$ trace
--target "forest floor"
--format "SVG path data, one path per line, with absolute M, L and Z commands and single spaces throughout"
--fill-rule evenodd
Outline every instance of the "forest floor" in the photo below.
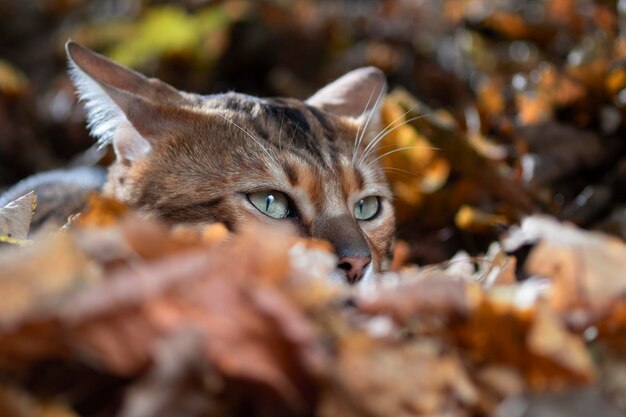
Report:
M 386 72 L 391 87 L 383 107 L 383 123 L 391 128 L 380 147 L 411 148 L 383 158 L 396 199 L 398 234 L 391 268 L 376 285 L 353 287 L 334 286 L 324 279 L 335 266 L 335 257 L 322 243 L 263 228 L 232 235 L 219 223 L 200 230 L 168 227 L 142 218 L 116 201 L 94 195 L 88 208 L 63 228 L 29 236 L 29 223 L 36 204 L 31 194 L 0 210 L 0 416 L 111 416 L 134 417 L 179 416 L 622 416 L 626 411 L 626 83 L 626 3 L 561 0 L 529 1 L 447 0 L 436 2 L 197 1 L 169 2 L 69 1 L 15 2 L 0 1 L 0 189 L 29 174 L 56 167 L 110 162 L 110 156 L 97 154 L 84 126 L 84 114 L 66 74 L 63 45 L 69 37 L 183 90 L 207 93 L 230 90 L 265 96 L 306 97 L 323 84 L 357 66 L 376 65 Z

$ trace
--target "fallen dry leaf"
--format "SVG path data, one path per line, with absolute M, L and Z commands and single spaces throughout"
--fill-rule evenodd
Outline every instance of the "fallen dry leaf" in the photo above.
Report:
M 73 219 L 72 223 L 78 227 L 101 227 L 110 226 L 116 224 L 120 219 L 129 214 L 129 210 L 127 206 L 111 198 L 101 196 L 93 193 L 89 198 L 86 209 Z
M 470 206 L 464 204 L 458 211 L 455 217 L 455 223 L 458 228 L 462 230 L 480 231 L 484 231 L 507 225 L 509 221 L 506 216 L 487 213 Z
M 554 417 L 585 417 L 590 416 L 615 417 L 623 416 L 623 410 L 613 406 L 607 401 L 599 390 L 592 388 L 574 388 L 567 390 L 561 390 L 549 393 L 523 395 L 511 397 L 508 401 L 504 401 L 494 413 L 494 417 L 507 417 L 513 414 L 523 417 L 543 417 L 547 415 Z
M 382 123 L 384 127 L 380 133 L 380 141 L 375 150 L 383 165 L 399 203 L 396 207 L 398 218 L 404 219 L 413 211 L 423 203 L 423 195 L 434 192 L 444 185 L 450 173 L 449 163 L 438 155 L 437 151 L 428 140 L 409 124 L 408 117 L 420 117 L 407 114 L 391 95 L 384 103 L 382 114 Z
M 320 416 L 328 417 L 340 415 L 345 416 L 409 416 L 430 415 L 469 416 L 462 406 L 471 407 L 477 400 L 477 394 L 473 385 L 458 360 L 443 351 L 436 341 L 425 339 L 406 344 L 372 341 L 357 334 L 344 340 L 339 347 L 338 365 L 335 369 L 331 384 L 323 394 Z
M 544 216 L 533 216 L 524 220 L 518 230 L 512 233 L 505 243 L 510 249 L 531 242 L 539 242 L 532 250 L 524 267 L 528 274 L 546 277 L 552 282 L 550 301 L 555 310 L 563 312 L 580 311 L 571 318 L 573 324 L 584 327 L 589 321 L 608 315 L 617 303 L 622 300 L 626 292 L 626 282 L 623 278 L 623 272 L 626 268 L 626 246 L 621 239 L 599 233 L 585 232 L 572 225 L 563 225 L 554 220 Z
M 80 251 L 71 237 L 63 234 L 58 234 L 53 239 L 39 241 L 31 246 L 20 248 L 10 248 L 0 253 L 0 294 L 2 294 L 2 303 L 0 303 L 0 329 L 6 329 L 11 328 L 24 318 L 44 314 L 63 304 L 65 296 L 78 290 L 89 282 L 98 279 L 98 271 Z
M 19 241 L 27 239 L 31 221 L 33 216 L 36 205 L 36 197 L 34 192 L 31 192 L 11 202 L 5 206 L 0 208 L 0 236 L 5 236 Z
M 293 409 L 302 409 L 312 401 L 311 378 L 326 371 L 327 353 L 317 340 L 315 328 L 278 286 L 290 273 L 289 248 L 292 240 L 279 231 L 251 232 L 207 251 L 212 245 L 182 247 L 166 234 L 142 243 L 135 241 L 134 229 L 138 223 L 119 220 L 123 233 L 117 235 L 131 239 L 119 241 L 131 245 L 144 261 L 119 265 L 107 278 L 67 293 L 55 287 L 46 301 L 58 300 L 47 308 L 45 316 L 35 314 L 42 303 L 33 297 L 39 293 L 27 287 L 23 292 L 29 295 L 18 306 L 4 312 L 4 319 L 12 324 L 1 335 L 0 361 L 14 361 L 18 356 L 22 365 L 38 360 L 46 355 L 63 356 L 76 352 L 113 372 L 130 376 L 148 366 L 158 342 L 185 327 L 200 334 L 202 357 L 223 375 L 262 385 Z M 50 341 L 34 350 L 24 347 L 35 342 L 38 337 Z M 66 279 L 75 275 L 60 269 L 59 276 Z M 76 253 L 54 242 L 56 247 L 67 253 Z M 60 235 L 61 242 L 70 240 L 71 233 Z M 142 230 L 150 233 L 150 227 L 144 223 Z M 230 261 L 236 257 L 241 260 L 236 263 Z
M 460 316 L 464 316 L 472 310 L 473 299 L 468 288 L 469 284 L 451 275 L 440 272 L 425 272 L 422 277 L 418 276 L 412 279 L 401 279 L 398 285 L 378 291 L 372 298 L 363 300 L 359 307 L 362 312 L 373 315 L 385 314 L 391 317 L 400 323 L 405 323 L 415 317 L 425 313 L 435 313 L 442 318 Z
M 180 417 L 190 417 L 202 415 L 214 414 L 218 406 L 207 392 L 217 395 L 224 383 L 217 371 L 210 366 L 202 355 L 200 334 L 189 329 L 182 329 L 179 333 L 175 333 L 157 343 L 154 355 L 154 364 L 151 370 L 141 380 L 128 390 L 127 397 L 120 413 L 120 417 L 165 417 L 173 415 Z
M 420 134 L 428 138 L 429 142 L 439 149 L 439 153 L 448 160 L 452 169 L 470 178 L 474 179 L 483 186 L 485 190 L 512 205 L 517 212 L 531 212 L 533 204 L 529 196 L 521 186 L 501 173 L 502 167 L 498 167 L 493 161 L 488 161 L 477 153 L 472 147 L 463 132 L 459 131 L 453 124 L 446 123 L 439 118 L 421 115 L 417 113 L 416 109 L 420 109 L 415 100 L 410 94 L 400 90 L 396 90 L 390 95 L 407 113 L 407 117 L 412 119 L 410 123 Z
M 581 335 L 576 335 L 569 332 L 555 313 L 551 311 L 544 305 L 540 305 L 529 330 L 527 337 L 527 343 L 529 351 L 535 355 L 549 360 L 558 365 L 562 366 L 577 377 L 582 379 L 583 381 L 588 382 L 595 378 L 596 372 L 590 356 Z
M 3 33 L 20 42 L 3 42 L 3 50 L 30 78 L 4 89 L 0 75 L 0 190 L 24 174 L 66 163 L 72 152 L 88 143 L 68 79 L 60 73 L 61 49 L 52 34 L 67 33 L 106 53 L 125 50 L 126 37 L 136 31 L 146 43 L 130 55 L 150 55 L 143 70 L 161 76 L 189 91 L 215 91 L 224 86 L 240 86 L 243 92 L 267 92 L 302 98 L 349 69 L 372 65 L 382 68 L 395 91 L 384 101 L 382 123 L 390 128 L 377 151 L 395 193 L 399 239 L 391 269 L 377 281 L 356 289 L 328 284 L 326 278 L 338 263 L 327 244 L 272 231 L 230 232 L 220 223 L 200 228 L 147 221 L 117 202 L 98 197 L 60 232 L 33 236 L 33 242 L 0 234 L 0 241 L 27 245 L 0 245 L 0 379 L 6 390 L 0 393 L 0 415 L 55 413 L 95 417 L 159 417 L 470 416 L 474 417 L 621 416 L 626 412 L 626 299 L 624 242 L 548 220 L 524 222 L 516 247 L 498 236 L 529 213 L 543 213 L 626 238 L 623 204 L 626 193 L 626 71 L 626 22 L 623 1 L 601 2 L 568 0 L 512 1 L 467 0 L 359 2 L 333 5 L 305 0 L 282 2 L 134 2 L 131 13 L 121 16 L 114 0 L 102 0 L 98 8 L 86 1 L 49 1 L 42 7 L 0 5 Z M 164 55 L 148 43 L 184 39 L 188 39 Z M 68 162 L 74 166 L 95 162 L 93 151 Z M 216 24 L 219 36 L 197 37 Z

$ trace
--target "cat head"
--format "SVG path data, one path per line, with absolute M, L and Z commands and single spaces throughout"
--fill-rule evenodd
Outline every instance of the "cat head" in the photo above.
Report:
M 353 283 L 366 280 L 385 265 L 395 226 L 390 188 L 376 158 L 374 137 L 380 128 L 380 105 L 387 87 L 381 71 L 372 67 L 356 69 L 323 88 L 306 101 L 284 98 L 260 98 L 234 93 L 204 96 L 180 91 L 156 79 L 150 79 L 70 41 L 66 46 L 72 79 L 85 106 L 91 132 L 103 145 L 112 144 L 117 159 L 110 168 L 105 192 L 123 201 L 146 215 L 174 223 L 192 223 L 223 222 L 230 230 L 237 231 L 254 222 L 289 223 L 302 235 L 328 240 L 338 254 L 339 264 L 333 278 Z

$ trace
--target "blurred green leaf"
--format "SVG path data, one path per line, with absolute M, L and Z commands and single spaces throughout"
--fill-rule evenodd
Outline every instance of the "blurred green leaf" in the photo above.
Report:
M 136 23 L 132 31 L 132 37 L 113 47 L 108 56 L 124 65 L 132 67 L 137 67 L 160 56 L 181 53 L 193 53 L 206 38 L 222 31 L 231 24 L 231 17 L 218 6 L 211 7 L 195 15 L 188 14 L 182 7 L 171 5 L 152 7 Z M 213 51 L 216 55 L 221 51 Z

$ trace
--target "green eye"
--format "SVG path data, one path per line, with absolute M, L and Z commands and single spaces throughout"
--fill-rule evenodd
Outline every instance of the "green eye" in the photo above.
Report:
M 354 215 L 357 220 L 370 220 L 378 213 L 379 209 L 379 198 L 375 196 L 370 196 L 359 200 L 355 205 L 354 210 Z
M 286 195 L 278 191 L 262 191 L 248 194 L 249 201 L 260 211 L 264 214 L 270 217 L 279 219 L 288 217 L 291 211 L 289 201 Z

